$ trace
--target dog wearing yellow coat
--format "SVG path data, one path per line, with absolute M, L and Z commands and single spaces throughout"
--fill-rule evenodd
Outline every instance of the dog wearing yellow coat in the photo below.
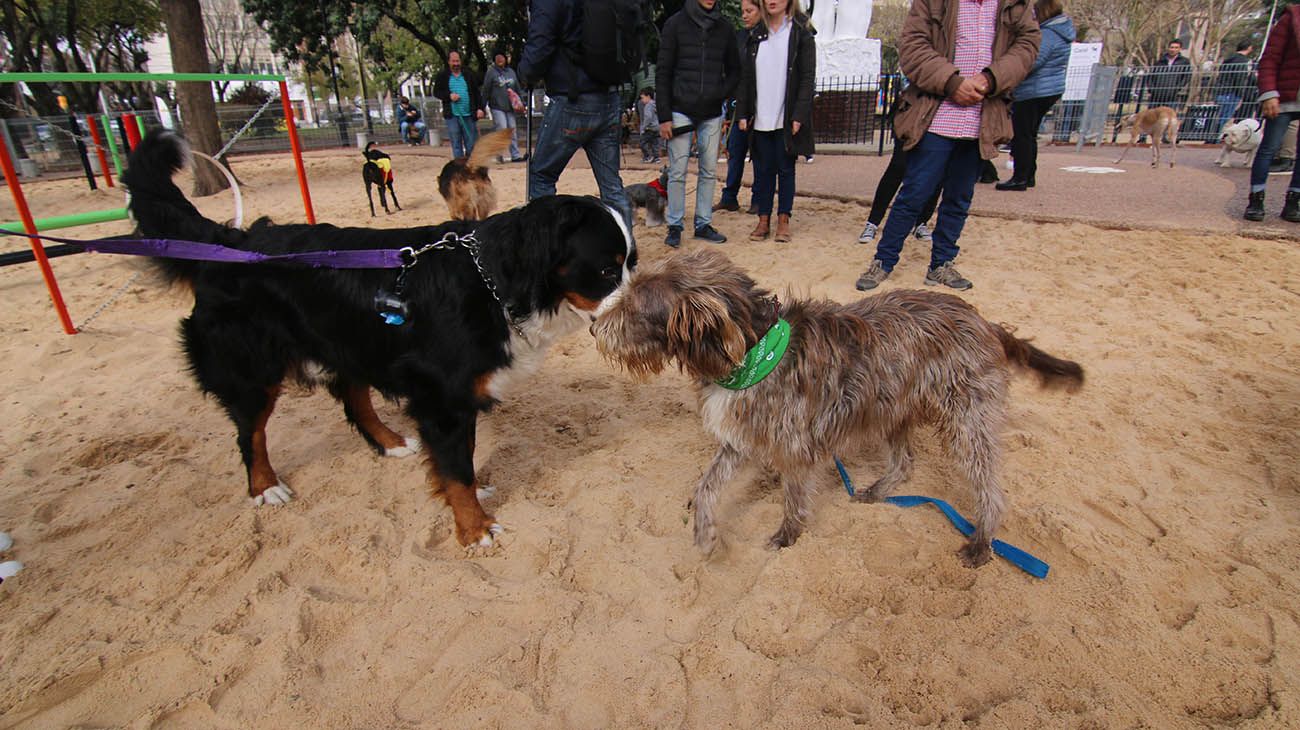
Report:
M 393 187 L 394 176 L 390 156 L 378 149 L 375 142 L 369 142 L 363 152 L 366 161 L 363 165 L 362 172 L 372 217 L 376 217 L 371 188 L 377 185 L 382 206 L 387 214 L 391 214 L 387 202 L 385 190 L 392 195 L 394 205 L 398 210 L 402 210 Z

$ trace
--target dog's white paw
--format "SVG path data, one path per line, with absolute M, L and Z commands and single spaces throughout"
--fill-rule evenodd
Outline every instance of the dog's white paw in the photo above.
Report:
M 496 488 L 488 485 L 482 485 L 476 489 L 476 496 L 479 501 L 481 501 L 492 498 L 496 492 Z
M 417 454 L 423 449 L 421 443 L 417 438 L 406 437 L 404 445 L 387 449 L 384 455 L 388 457 L 401 458 Z
M 0 581 L 13 577 L 24 568 L 23 564 L 18 561 L 7 561 L 0 564 Z
M 495 538 L 504 531 L 504 527 L 497 523 L 492 523 L 487 532 L 477 543 L 477 547 L 490 547 L 494 544 Z
M 293 493 L 282 481 L 265 490 L 259 495 L 252 499 L 254 506 L 271 505 L 281 505 L 286 504 L 291 501 L 293 497 Z

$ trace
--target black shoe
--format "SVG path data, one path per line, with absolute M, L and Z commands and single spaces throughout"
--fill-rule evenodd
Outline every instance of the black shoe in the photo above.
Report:
M 681 243 L 681 237 L 683 229 L 681 226 L 669 226 L 665 240 L 665 244 L 671 248 L 678 248 Z
M 1036 184 L 1035 176 L 1030 176 L 1026 185 L 1030 188 L 1034 188 Z
M 1269 167 L 1269 173 L 1290 173 L 1294 168 L 1295 160 L 1289 158 L 1275 157 Z
M 724 211 L 735 212 L 739 210 L 739 205 L 737 201 L 733 200 L 721 200 L 713 206 L 713 211 Z
M 1026 191 L 1029 186 L 1028 181 L 1012 178 L 1004 182 L 1000 182 L 995 185 L 995 189 L 1002 191 Z
M 1265 192 L 1263 191 L 1249 193 L 1248 204 L 1244 213 L 1244 219 L 1252 221 L 1263 221 L 1265 214 L 1264 206 Z
M 758 207 L 755 201 L 751 203 L 746 211 L 746 214 L 751 215 L 758 215 Z
M 1283 210 L 1281 214 L 1281 218 L 1289 222 L 1300 222 L 1300 192 L 1287 191 Z
M 709 224 L 704 225 L 706 226 L 697 227 L 694 232 L 694 238 L 700 239 L 719 244 L 727 242 L 727 237 L 719 232 Z

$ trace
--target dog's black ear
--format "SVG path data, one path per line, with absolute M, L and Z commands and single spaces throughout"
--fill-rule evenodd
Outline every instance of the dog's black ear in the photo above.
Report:
M 667 327 L 668 353 L 678 360 L 680 366 L 691 375 L 710 380 L 725 378 L 743 361 L 746 351 L 745 333 L 732 319 L 727 303 L 717 295 L 696 289 L 683 295 L 668 316 Z

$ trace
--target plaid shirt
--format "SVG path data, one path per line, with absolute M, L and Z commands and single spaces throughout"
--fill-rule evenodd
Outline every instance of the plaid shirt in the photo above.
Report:
M 956 0 L 960 3 L 958 16 L 954 63 L 964 78 L 973 78 L 992 63 L 992 45 L 997 25 L 1000 0 Z M 932 133 L 951 138 L 975 139 L 979 137 L 982 103 L 964 107 L 945 98 L 937 111 L 929 128 Z

